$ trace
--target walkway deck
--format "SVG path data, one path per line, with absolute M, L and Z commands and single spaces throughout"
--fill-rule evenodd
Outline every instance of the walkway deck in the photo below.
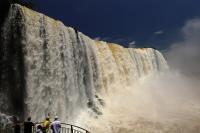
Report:
M 65 123 L 61 123 L 61 132 L 59 133 L 90 133 L 89 131 L 85 129 L 78 126 L 73 125 Z M 14 133 L 14 129 L 10 126 L 6 127 L 0 127 L 0 133 Z M 24 133 L 23 128 L 23 126 L 21 126 L 21 132 L 19 133 Z M 35 128 L 36 130 L 35 126 L 33 129 L 33 133 L 37 133 L 36 132 Z M 48 133 L 52 133 L 52 131 L 50 128 Z

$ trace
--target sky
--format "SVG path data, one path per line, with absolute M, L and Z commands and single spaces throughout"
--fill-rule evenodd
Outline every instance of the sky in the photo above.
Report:
M 177 40 L 181 38 L 180 34 L 180 30 L 185 24 L 188 20 L 200 17 L 200 7 L 199 9 L 200 1 L 198 0 L 48 0 L 48 2 L 44 0 L 36 0 L 38 10 L 43 13 L 49 16 L 59 20 L 63 22 L 67 26 L 74 27 L 85 34 L 94 39 L 98 39 L 121 44 L 127 47 L 129 46 L 140 47 L 152 47 L 158 49 L 164 49 L 168 48 L 170 44 Z

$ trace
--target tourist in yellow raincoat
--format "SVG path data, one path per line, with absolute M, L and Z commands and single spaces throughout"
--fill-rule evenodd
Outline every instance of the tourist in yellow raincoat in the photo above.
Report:
M 48 133 L 48 132 L 50 125 L 50 118 L 48 117 L 46 117 L 45 121 L 43 123 L 43 133 Z

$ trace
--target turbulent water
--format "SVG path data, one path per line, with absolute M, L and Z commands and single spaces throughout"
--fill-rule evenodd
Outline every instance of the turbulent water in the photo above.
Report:
M 146 119 L 142 118 L 134 120 L 136 113 L 135 113 L 138 106 L 136 103 L 130 104 L 131 101 L 137 100 L 137 97 L 144 96 L 144 99 L 149 90 L 145 90 L 139 91 L 138 86 L 139 82 L 144 82 L 146 76 L 163 71 L 168 68 L 166 61 L 160 52 L 151 48 L 136 49 L 132 48 L 125 48 L 119 45 L 90 39 L 90 38 L 74 29 L 66 26 L 61 22 L 50 18 L 42 14 L 33 11 L 19 5 L 12 5 L 7 18 L 2 28 L 0 46 L 1 50 L 0 63 L 0 112 L 7 115 L 17 115 L 23 119 L 31 114 L 33 120 L 40 121 L 49 113 L 53 115 L 58 115 L 61 120 L 71 123 L 77 123 L 90 129 L 94 132 L 111 132 L 115 133 L 124 132 L 135 132 L 139 133 L 148 132 L 156 132 L 163 133 L 168 132 L 169 126 L 173 132 L 178 132 L 180 128 L 173 124 L 166 126 L 162 123 L 151 122 L 151 119 Z M 142 102 L 148 104 L 148 99 Z M 128 114 L 133 111 L 135 114 Z M 150 116 L 153 114 L 148 114 L 145 116 Z M 147 108 L 139 107 L 146 110 Z M 111 116 L 112 113 L 116 115 Z M 120 125 L 120 128 L 116 128 Z M 103 127 L 101 128 L 100 123 Z

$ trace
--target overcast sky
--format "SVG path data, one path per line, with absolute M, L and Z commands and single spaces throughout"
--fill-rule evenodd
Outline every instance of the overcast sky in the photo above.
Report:
M 138 47 L 153 47 L 159 49 L 164 49 L 168 47 L 171 42 L 176 41 L 179 37 L 179 31 L 187 21 L 191 19 L 200 17 L 200 0 L 47 0 L 37 0 L 37 4 L 40 12 L 57 19 L 61 20 L 65 25 L 75 27 L 80 31 L 92 38 L 102 39 L 110 42 L 114 42 L 122 44 L 126 46 L 133 43 Z

